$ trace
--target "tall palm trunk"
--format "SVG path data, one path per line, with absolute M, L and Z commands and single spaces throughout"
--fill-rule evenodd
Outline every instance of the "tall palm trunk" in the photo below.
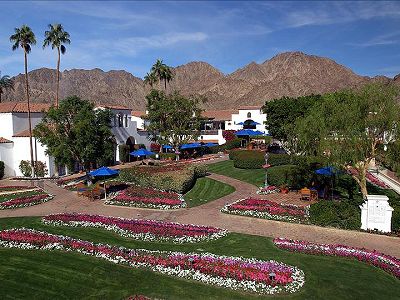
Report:
M 28 80 L 27 61 L 27 53 L 28 52 L 24 51 L 25 71 L 26 94 L 27 99 L 28 117 L 29 130 L 30 148 L 31 167 L 32 169 L 32 176 L 35 176 L 34 161 L 33 146 L 32 137 L 32 133 L 31 114 L 30 106 L 29 87 Z
M 59 88 L 60 76 L 59 72 L 60 74 L 59 68 L 60 70 L 60 47 L 58 47 L 57 50 L 58 50 L 58 54 L 57 69 L 57 82 L 56 99 L 56 108 L 58 108 L 59 104 Z

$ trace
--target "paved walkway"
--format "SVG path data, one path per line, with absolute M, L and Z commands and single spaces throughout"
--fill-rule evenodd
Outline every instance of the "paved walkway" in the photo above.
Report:
M 355 231 L 351 231 L 307 225 L 297 224 L 230 215 L 221 213 L 220 209 L 224 205 L 249 196 L 256 196 L 256 186 L 222 175 L 212 174 L 211 178 L 230 184 L 237 189 L 234 193 L 197 207 L 184 209 L 166 211 L 110 206 L 105 205 L 100 201 L 92 202 L 83 197 L 78 197 L 76 193 L 60 188 L 50 181 L 45 181 L 45 189 L 56 196 L 53 200 L 40 205 L 12 210 L 6 210 L 0 211 L 0 217 L 42 216 L 42 215 L 65 212 L 73 212 L 97 214 L 130 218 L 138 218 L 173 221 L 178 222 L 221 227 L 234 232 L 271 237 L 283 237 L 310 241 L 314 242 L 340 244 L 378 250 L 386 254 L 400 257 L 400 238 L 376 235 Z

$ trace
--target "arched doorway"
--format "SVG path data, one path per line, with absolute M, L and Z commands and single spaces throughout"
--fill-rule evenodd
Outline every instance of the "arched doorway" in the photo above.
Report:
M 135 150 L 134 145 L 135 147 L 135 141 L 134 137 L 130 136 L 126 141 L 126 145 L 130 146 L 129 147 L 130 152 Z
M 256 125 L 257 123 L 250 119 L 249 119 L 244 122 L 243 123 L 243 129 L 256 129 Z

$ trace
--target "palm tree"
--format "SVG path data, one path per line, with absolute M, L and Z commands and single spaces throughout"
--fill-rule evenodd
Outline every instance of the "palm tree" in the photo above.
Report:
M 9 89 L 14 90 L 14 81 L 7 75 L 1 76 L 1 71 L 0 73 L 0 104 L 2 100 L 2 98 L 1 98 L 3 91 Z
M 144 82 L 145 84 L 149 84 L 152 89 L 153 87 L 153 86 L 158 80 L 157 75 L 156 77 L 155 73 L 151 72 L 149 73 L 147 73 L 144 78 Z
M 29 132 L 30 142 L 30 155 L 31 159 L 32 175 L 35 175 L 34 164 L 33 148 L 32 139 L 32 125 L 31 120 L 30 101 L 29 94 L 28 71 L 28 63 L 27 56 L 31 51 L 31 45 L 35 45 L 36 41 L 35 36 L 31 28 L 26 25 L 23 25 L 19 28 L 14 28 L 14 34 L 10 36 L 10 42 L 13 42 L 12 48 L 13 52 L 19 48 L 22 48 L 24 52 L 25 77 L 26 93 L 27 104 L 28 116 Z
M 157 59 L 156 63 L 153 65 L 151 69 L 151 73 L 152 73 L 158 78 L 159 82 L 164 81 L 165 89 L 166 91 L 167 86 L 167 82 L 171 81 L 173 78 L 173 73 L 171 68 L 165 64 L 164 64 L 162 60 L 158 59 Z
M 57 68 L 57 78 L 56 101 L 56 106 L 58 109 L 59 99 L 59 92 L 60 70 L 60 60 L 61 54 L 65 54 L 66 50 L 65 44 L 70 44 L 70 36 L 68 32 L 66 32 L 61 24 L 49 24 L 48 26 L 50 30 L 45 32 L 45 39 L 43 45 L 43 49 L 46 47 L 51 45 L 52 49 L 57 48 L 58 55 Z

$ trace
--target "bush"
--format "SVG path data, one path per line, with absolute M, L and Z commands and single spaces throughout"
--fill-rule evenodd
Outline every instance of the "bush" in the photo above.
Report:
M 129 161 L 129 157 L 130 147 L 129 145 L 122 144 L 118 146 L 119 152 L 119 158 L 120 162 L 125 163 Z
M 240 148 L 242 139 L 237 138 L 235 139 L 234 139 L 230 141 L 228 141 L 223 145 L 225 150 L 229 150 L 237 148 Z
M 282 165 L 284 166 L 280 166 L 270 167 L 267 171 L 268 184 L 277 186 L 286 185 L 293 187 L 294 183 L 294 182 L 293 178 L 297 168 L 297 166 L 293 165 Z
M 4 176 L 5 172 L 5 165 L 3 161 L 0 161 L 0 178 L 1 180 Z
M 205 177 L 208 173 L 208 166 L 205 164 L 196 164 L 190 167 L 191 168 L 192 168 L 194 172 L 196 179 L 201 177 Z
M 261 169 L 265 162 L 264 156 L 264 152 L 259 151 L 245 150 L 237 150 L 235 151 L 231 151 L 230 156 L 233 159 L 234 163 L 234 167 L 244 169 Z
M 223 138 L 227 141 L 225 142 L 231 141 L 237 138 L 235 134 L 235 130 L 225 130 L 222 132 Z
M 20 163 L 19 168 L 24 177 L 31 177 L 32 175 L 32 171 L 31 164 L 30 162 L 26 160 L 22 160 Z
M 339 202 L 327 201 L 320 201 L 312 205 L 311 205 L 309 213 L 310 213 L 310 223 L 321 226 L 329 226 L 339 228 L 348 229 L 359 230 L 361 225 L 361 216 L 359 206 L 362 203 L 352 200 L 343 200 Z
M 286 154 L 277 154 L 269 153 L 268 162 L 271 166 L 274 166 L 287 165 L 291 164 L 291 159 L 290 155 Z
M 48 174 L 48 170 L 46 164 L 46 163 L 40 161 L 36 161 L 34 165 L 35 173 L 37 177 L 43 177 L 47 175 Z
M 150 146 L 150 151 L 155 152 L 159 152 L 161 148 L 161 145 L 157 143 L 151 143 Z

